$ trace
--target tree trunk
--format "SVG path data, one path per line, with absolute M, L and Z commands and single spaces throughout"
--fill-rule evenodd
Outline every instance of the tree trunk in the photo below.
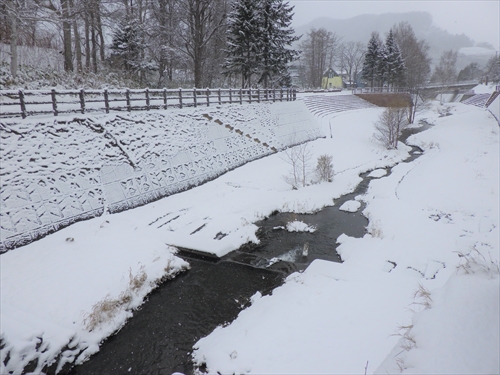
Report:
M 100 58 L 102 63 L 105 61 L 105 44 L 101 19 L 100 8 L 100 1 L 96 0 L 96 23 L 99 40 Z
M 91 66 L 91 62 L 90 41 L 90 32 L 89 15 L 88 10 L 86 10 L 85 19 L 85 62 L 86 70 L 90 72 Z
M 15 14 L 10 14 L 11 20 L 11 40 L 10 47 L 11 57 L 10 68 L 13 79 L 16 79 L 17 75 L 18 63 L 17 40 L 18 39 L 17 24 L 17 18 Z
M 61 0 L 62 14 L 63 37 L 64 55 L 64 67 L 65 71 L 73 71 L 73 64 L 72 47 L 71 26 L 69 14 L 69 7 L 68 0 Z
M 97 45 L 95 27 L 95 22 L 94 11 L 92 10 L 90 18 L 91 22 L 91 45 L 92 43 L 91 50 L 92 64 L 93 72 L 97 74 Z
M 76 66 L 78 73 L 82 73 L 83 69 L 82 62 L 82 56 L 81 41 L 77 23 L 75 18 L 73 21 L 73 26 L 74 40 L 75 48 Z M 73 0 L 69 0 L 69 5 L 73 10 L 74 8 L 74 4 Z

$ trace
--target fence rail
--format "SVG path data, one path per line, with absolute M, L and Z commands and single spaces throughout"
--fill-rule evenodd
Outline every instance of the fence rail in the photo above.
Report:
M 204 106 L 242 103 L 289 101 L 296 100 L 296 89 L 283 88 L 280 89 L 152 89 L 134 90 L 130 89 L 114 90 L 55 90 L 0 90 L 0 117 L 20 117 L 25 118 L 32 115 L 51 114 L 55 116 L 66 113 L 78 113 L 99 112 L 148 110 Z

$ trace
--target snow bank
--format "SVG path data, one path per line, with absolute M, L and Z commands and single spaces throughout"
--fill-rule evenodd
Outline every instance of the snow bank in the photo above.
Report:
M 339 209 L 343 211 L 350 212 L 355 212 L 360 208 L 361 204 L 361 202 L 352 200 L 344 203 Z
M 316 373 L 343 374 L 348 373 L 399 372 L 398 363 L 405 373 L 453 373 L 466 371 L 476 373 L 498 371 L 498 294 L 499 278 L 476 275 L 455 276 L 463 256 L 478 250 L 498 267 L 499 251 L 499 126 L 485 110 L 457 103 L 447 105 L 448 116 L 441 117 L 442 106 L 438 105 L 422 115 L 435 126 L 410 138 L 409 143 L 419 145 L 425 153 L 413 163 L 396 165 L 388 176 L 372 181 L 366 194 L 361 198 L 367 203 L 364 213 L 370 220 L 369 233 L 362 238 L 339 237 L 338 251 L 345 263 L 338 264 L 315 260 L 304 273 L 291 275 L 285 284 L 266 297 L 256 296 L 251 307 L 241 312 L 238 318 L 228 326 L 218 328 L 194 345 L 193 360 L 199 365 L 205 364 L 209 373 L 234 373 L 239 374 Z M 358 124 L 354 114 L 346 114 L 345 126 L 332 126 L 333 140 L 345 138 L 344 142 L 361 154 L 369 149 L 352 138 L 360 132 L 352 124 Z M 420 303 L 420 290 L 428 290 L 433 301 L 428 309 L 413 315 L 413 328 L 410 333 L 416 347 L 404 346 L 397 335 L 399 327 L 412 325 L 411 303 Z M 348 157 L 334 157 L 336 168 L 347 172 Z M 341 125 L 338 115 L 331 124 Z M 466 360 L 467 366 L 459 367 Z
M 152 235 L 147 227 L 139 227 L 137 223 L 138 217 L 113 215 L 108 215 L 75 224 L 29 245 L 1 255 L 1 308 L 2 312 L 0 373 L 19 374 L 26 371 L 55 373 L 67 363 L 81 362 L 99 350 L 100 342 L 121 327 L 132 314 L 132 310 L 142 304 L 144 297 L 161 281 L 173 277 L 188 267 L 187 263 L 175 256 L 175 249 L 167 246 Z M 109 310 L 95 308 L 99 303 L 109 301 Z
M 474 259 L 474 269 L 460 269 L 457 275 L 452 275 L 443 287 L 435 289 L 427 295 L 424 289 L 415 302 L 426 307 L 412 317 L 412 324 L 402 331 L 401 339 L 376 372 L 380 374 L 394 373 L 433 374 L 451 373 L 456 374 L 496 374 L 500 368 L 500 345 L 498 333 L 500 329 L 500 295 L 498 267 L 485 259 L 479 259 L 478 263 Z
M 162 111 L 116 115 L 61 117 L 55 120 L 26 119 L 1 122 L 2 163 L 0 167 L 2 178 L 1 242 L 0 251 L 5 251 L 28 243 L 77 221 L 101 215 L 105 211 L 113 213 L 136 207 L 200 184 L 248 162 L 276 152 L 286 147 L 321 137 L 323 134 L 303 103 L 293 102 Z
M 296 220 L 296 221 L 289 222 L 286 227 L 287 231 L 292 232 L 308 232 L 312 233 L 317 229 L 313 226 L 311 226 L 301 221 Z

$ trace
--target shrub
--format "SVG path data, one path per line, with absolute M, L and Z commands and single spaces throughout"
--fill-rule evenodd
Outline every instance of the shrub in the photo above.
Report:
M 326 181 L 328 182 L 332 182 L 334 174 L 332 159 L 332 156 L 324 154 L 318 157 L 315 171 L 318 182 Z
M 408 122 L 406 114 L 407 108 L 402 108 L 390 107 L 384 110 L 376 124 L 376 128 L 377 132 L 374 136 L 376 140 L 380 141 L 387 149 L 397 149 L 398 139 L 404 129 L 408 126 Z

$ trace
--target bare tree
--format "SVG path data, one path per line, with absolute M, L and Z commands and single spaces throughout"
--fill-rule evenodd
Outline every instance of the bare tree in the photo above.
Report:
M 353 82 L 357 82 L 358 76 L 363 64 L 365 51 L 366 47 L 363 43 L 359 42 L 354 42 L 350 41 L 342 44 L 340 51 L 340 57 L 341 69 L 347 74 L 348 78 L 350 84 L 353 85 Z
M 411 95 L 412 104 L 409 108 L 408 115 L 408 119 L 409 123 L 413 123 L 418 108 L 422 101 L 419 90 L 427 81 L 429 77 L 431 58 L 428 56 L 429 46 L 426 41 L 417 39 L 411 26 L 408 22 L 404 21 L 393 27 L 393 35 L 400 49 L 403 60 L 405 61 L 404 82 Z
M 457 77 L 456 65 L 457 57 L 457 52 L 452 50 L 443 52 L 441 56 L 439 64 L 436 68 L 434 72 L 432 80 L 441 84 L 441 103 L 442 101 L 442 95 L 444 88 L 455 82 Z
M 376 128 L 377 132 L 374 136 L 376 140 L 380 141 L 387 149 L 397 149 L 398 139 L 404 129 L 408 126 L 407 115 L 406 113 L 407 109 L 402 107 L 387 107 L 379 118 L 376 124 Z
M 408 22 L 404 21 L 394 26 L 393 31 L 394 38 L 400 49 L 402 57 L 405 62 L 405 86 L 411 90 L 417 89 L 426 83 L 429 77 L 431 60 L 428 55 L 429 47 L 427 43 L 423 40 L 418 40 L 411 26 Z
M 299 45 L 302 52 L 302 56 L 300 62 L 304 67 L 306 78 L 307 86 L 316 88 L 321 86 L 322 77 L 328 68 L 333 67 L 339 54 L 339 46 L 342 39 L 334 33 L 330 32 L 323 28 L 317 29 L 313 28 L 307 35 L 303 42 Z
M 181 31 L 180 36 L 184 45 L 184 52 L 188 55 L 191 60 L 193 65 L 194 83 L 195 87 L 201 87 L 202 85 L 207 53 L 207 48 L 209 43 L 216 33 L 218 29 L 224 25 L 227 13 L 227 4 L 226 0 L 185 0 L 183 8 L 184 11 L 181 20 Z
M 312 157 L 312 154 L 308 143 L 303 143 L 289 148 L 284 151 L 285 156 L 284 159 L 291 167 L 290 174 L 283 177 L 286 182 L 291 185 L 293 189 L 297 189 L 302 186 L 303 187 L 307 186 L 308 180 L 311 170 L 310 165 L 310 161 Z

